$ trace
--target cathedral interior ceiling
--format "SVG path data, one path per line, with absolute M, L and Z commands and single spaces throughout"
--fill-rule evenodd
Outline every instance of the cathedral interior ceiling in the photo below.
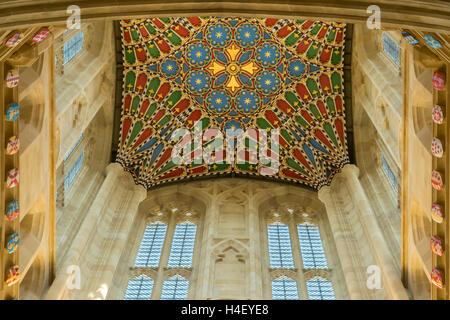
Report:
M 344 96 L 344 52 L 346 24 L 331 22 L 305 20 L 244 18 L 182 17 L 127 20 L 121 21 L 124 69 L 120 139 L 116 161 L 133 174 L 136 182 L 148 188 L 167 182 L 196 177 L 224 175 L 265 176 L 301 184 L 317 189 L 329 183 L 334 175 L 349 161 L 346 131 Z M 215 164 L 202 158 L 199 164 L 173 162 L 172 155 L 177 141 L 171 141 L 172 133 L 180 128 L 193 132 L 216 128 L 224 133 L 250 130 L 247 138 L 236 143 L 259 144 L 260 150 L 262 134 L 248 129 L 257 129 L 267 133 L 269 144 L 272 131 L 279 130 L 279 153 L 274 148 L 268 155 L 279 158 L 279 169 L 272 165 L 272 160 L 256 161 L 251 153 L 235 154 L 235 162 L 224 161 L 230 154 L 225 143 L 216 136 L 200 143 L 204 150 L 213 152 Z M 192 143 L 190 151 L 196 156 L 199 151 L 199 144 Z M 246 161 L 236 161 L 239 156 Z M 215 149 L 224 144 L 223 150 Z

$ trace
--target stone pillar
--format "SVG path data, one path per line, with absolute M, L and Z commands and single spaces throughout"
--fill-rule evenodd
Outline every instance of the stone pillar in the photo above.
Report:
M 165 212 L 165 214 L 170 214 L 170 218 L 168 222 L 168 225 L 161 254 L 159 266 L 156 278 L 157 279 L 154 283 L 151 299 L 160 299 L 162 291 L 164 280 L 164 273 L 167 267 L 170 255 L 171 246 L 173 238 L 176 225 L 176 218 L 177 214 L 173 212 L 169 213 Z
M 339 221 L 338 217 L 339 213 L 331 192 L 331 187 L 325 186 L 320 189 L 318 193 L 318 197 L 325 205 L 329 222 L 333 235 L 339 258 L 342 268 L 350 299 L 358 300 L 362 299 L 362 295 L 360 291 L 360 286 L 357 279 L 355 267 L 350 253 L 346 245 L 345 234 Z
M 106 168 L 107 175 L 74 240 L 66 259 L 56 274 L 56 278 L 48 292 L 46 299 L 62 299 L 68 294 L 67 285 L 72 279 L 71 275 L 66 272 L 70 266 L 78 266 L 81 271 L 81 290 L 74 287 L 69 294 L 82 299 L 87 299 L 89 290 L 99 285 L 106 285 L 108 289 L 121 254 L 125 246 L 127 237 L 139 205 L 146 198 L 146 190 L 141 186 L 135 185 L 131 175 L 123 170 L 119 164 L 113 163 Z
M 289 221 L 288 225 L 292 247 L 292 252 L 296 268 L 298 269 L 297 276 L 296 280 L 298 285 L 299 297 L 300 300 L 309 300 L 306 283 L 306 279 L 303 270 L 304 270 L 303 261 L 301 254 L 300 244 L 299 241 L 297 228 L 297 224 L 292 214 L 289 214 Z
M 381 271 L 382 282 L 387 295 L 393 299 L 409 299 L 406 290 L 403 286 L 400 276 L 395 268 L 392 256 L 380 229 L 373 211 L 358 177 L 359 173 L 359 169 L 354 165 L 348 164 L 343 168 L 341 173 L 337 174 L 332 181 L 331 186 L 323 187 L 319 192 L 319 198 L 326 206 L 328 217 L 335 241 L 350 297 L 352 299 L 360 299 L 364 297 L 369 288 L 366 288 L 366 284 L 361 282 L 364 278 L 367 279 L 367 275 L 362 277 L 362 270 L 357 271 L 361 266 L 354 263 L 353 255 L 358 255 L 371 254 L 374 258 Z M 344 191 L 333 183 L 338 179 L 342 179 L 350 198 L 353 203 L 353 207 L 361 226 L 362 226 L 367 243 L 369 244 L 371 252 L 353 252 L 348 250 L 347 241 L 343 227 L 344 224 L 343 215 L 350 214 L 344 203 L 340 203 L 334 199 L 334 195 Z
M 342 175 L 345 179 L 347 185 L 351 191 L 359 217 L 364 229 L 365 233 L 368 238 L 375 256 L 382 271 L 383 277 L 382 279 L 384 284 L 388 289 L 392 298 L 395 299 L 399 299 L 408 300 L 409 298 L 394 264 L 393 259 L 376 219 L 370 204 L 359 180 L 359 168 L 354 165 L 346 165 L 342 170 Z

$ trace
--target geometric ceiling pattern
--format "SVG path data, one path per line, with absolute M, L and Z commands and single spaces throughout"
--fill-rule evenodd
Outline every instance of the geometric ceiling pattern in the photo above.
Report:
M 207 17 L 182 17 L 127 20 L 121 21 L 124 63 L 124 81 L 120 136 L 117 161 L 134 176 L 135 181 L 148 189 L 159 184 L 188 178 L 218 175 L 261 175 L 268 164 L 252 161 L 248 152 L 243 155 L 244 162 L 221 163 L 231 150 L 224 139 L 202 139 L 199 144 L 188 143 L 193 156 L 202 150 L 215 150 L 215 164 L 204 160 L 197 163 L 176 164 L 171 157 L 177 142 L 171 141 L 174 130 L 181 128 L 203 131 L 213 128 L 222 130 L 259 129 L 269 134 L 277 129 L 279 133 L 279 151 L 269 151 L 266 155 L 279 157 L 279 167 L 271 178 L 295 182 L 317 189 L 329 183 L 334 175 L 349 161 L 346 133 L 343 88 L 344 70 L 343 65 L 345 24 L 306 20 Z M 250 134 L 241 141 L 247 145 L 259 141 L 258 135 Z M 224 150 L 217 154 L 217 144 L 224 145 Z

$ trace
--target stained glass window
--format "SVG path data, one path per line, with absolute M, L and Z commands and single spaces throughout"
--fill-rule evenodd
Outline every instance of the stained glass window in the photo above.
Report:
M 315 277 L 307 281 L 307 289 L 310 301 L 311 300 L 336 300 L 335 295 L 333 287 L 331 281 L 329 281 L 320 277 Z
M 327 269 L 328 267 L 318 226 L 310 224 L 305 223 L 303 224 L 297 225 L 298 234 L 303 263 L 305 269 Z
M 158 267 L 166 233 L 167 229 L 167 225 L 160 222 L 156 222 L 148 225 L 145 230 L 135 262 L 135 267 Z
M 191 267 L 192 263 L 195 242 L 197 226 L 194 224 L 189 222 L 185 222 L 177 225 L 175 229 L 168 263 L 168 268 L 187 268 Z
M 154 280 L 144 275 L 129 280 L 125 295 L 123 300 L 149 300 L 151 296 L 152 291 L 154 282 Z
M 69 62 L 77 55 L 82 51 L 84 43 L 84 33 L 82 32 L 78 32 L 78 33 L 65 43 L 63 50 L 64 59 L 64 63 L 62 64 L 66 65 Z
M 64 191 L 70 190 L 69 189 L 75 178 L 81 169 L 83 165 L 85 153 L 84 149 L 80 155 L 77 159 L 72 167 L 69 171 L 65 178 L 64 187 Z
M 294 268 L 294 264 L 291 245 L 290 235 L 288 226 L 281 223 L 275 223 L 268 225 L 268 242 L 269 246 L 270 268 Z
M 276 279 L 272 281 L 272 300 L 298 300 L 299 298 L 298 293 L 297 282 L 294 280 L 285 276 Z
M 188 290 L 189 284 L 189 280 L 186 279 L 179 275 L 170 278 L 164 281 L 161 296 L 161 300 L 183 300 L 187 299 Z
M 382 164 L 382 168 L 388 179 L 394 190 L 395 194 L 399 195 L 398 194 L 398 182 L 396 176 L 390 167 L 384 155 L 381 155 Z

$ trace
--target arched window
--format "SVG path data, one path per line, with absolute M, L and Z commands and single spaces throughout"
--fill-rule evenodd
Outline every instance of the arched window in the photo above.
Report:
M 147 224 L 135 259 L 134 265 L 130 268 L 130 272 L 133 278 L 129 282 L 127 290 L 124 299 L 141 299 L 141 297 L 149 297 L 144 299 L 178 300 L 187 299 L 189 288 L 189 279 L 192 272 L 192 268 L 197 230 L 197 225 L 190 221 L 197 221 L 197 216 L 189 213 L 189 221 L 182 221 L 175 225 L 178 217 L 173 217 L 173 215 L 183 214 L 173 211 L 160 212 L 155 214 L 150 221 L 158 221 Z M 142 295 L 138 296 L 135 292 L 140 284 L 133 275 L 144 273 L 151 276 L 144 279 L 151 279 L 151 288 L 155 287 L 154 294 L 150 288 L 149 295 Z M 148 282 L 144 282 L 146 288 L 149 287 Z
M 320 277 L 315 277 L 307 281 L 307 288 L 310 301 L 311 300 L 336 300 L 335 295 L 332 283 L 329 281 Z
M 168 263 L 168 268 L 187 268 L 191 267 L 194 250 L 194 246 L 195 242 L 197 228 L 195 224 L 188 222 L 183 222 L 185 223 L 178 224 L 175 229 Z
M 328 267 L 322 242 L 318 226 L 308 223 L 298 224 L 297 227 L 299 240 L 303 263 L 304 269 L 327 269 Z
M 179 275 L 176 275 L 164 281 L 161 296 L 161 300 L 183 300 L 187 299 L 189 283 L 189 280 L 186 279 Z
M 299 300 L 297 282 L 291 278 L 284 276 L 279 277 L 279 278 L 272 280 L 272 300 Z
M 167 225 L 160 222 L 156 222 L 148 225 L 145 230 L 140 246 L 135 262 L 134 267 L 158 267 L 166 233 L 167 229 Z
M 123 300 L 149 300 L 151 296 L 152 290 L 153 288 L 154 280 L 144 275 L 129 280 L 125 295 Z
M 63 54 L 64 58 L 63 65 L 65 65 L 78 55 L 82 50 L 84 45 L 84 33 L 81 31 L 75 35 L 68 41 L 65 44 L 63 48 Z
M 317 215 L 282 207 L 274 209 L 266 214 L 269 266 L 269 273 L 271 280 L 270 285 L 272 293 L 272 299 L 282 300 L 305 299 L 329 299 L 334 299 L 333 285 L 331 281 L 316 278 L 320 275 L 329 279 L 332 271 L 329 269 L 324 247 L 318 225 L 312 223 L 317 220 Z
M 270 261 L 270 268 L 294 268 L 294 263 L 292 253 L 291 243 L 289 230 L 288 226 L 278 222 L 269 225 L 267 230 L 268 234 L 269 255 Z

